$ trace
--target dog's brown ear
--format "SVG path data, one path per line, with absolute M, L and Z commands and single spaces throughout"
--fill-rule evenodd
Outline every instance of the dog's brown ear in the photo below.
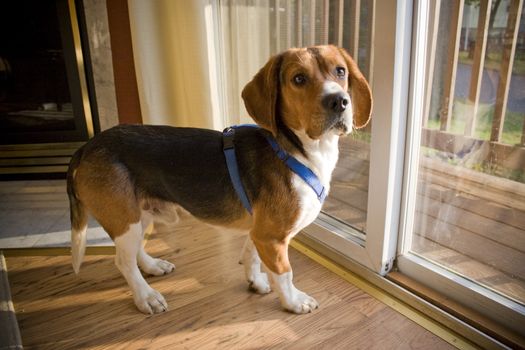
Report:
M 244 88 L 242 92 L 242 96 L 247 111 L 257 124 L 276 135 L 277 131 L 276 118 L 278 99 L 280 88 L 279 78 L 282 55 L 277 55 L 272 57 Z
M 368 123 L 371 117 L 373 102 L 371 91 L 367 81 L 359 69 L 357 64 L 343 48 L 339 48 L 340 53 L 344 58 L 346 62 L 348 70 L 348 80 L 353 109 L 353 123 L 355 128 L 358 129 L 365 127 Z

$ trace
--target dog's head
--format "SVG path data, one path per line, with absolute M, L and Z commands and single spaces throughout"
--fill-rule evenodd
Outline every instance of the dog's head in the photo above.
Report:
M 372 98 L 369 85 L 357 65 L 344 49 L 329 45 L 297 49 L 290 49 L 271 58 L 266 64 L 244 88 L 242 94 L 246 108 L 251 117 L 261 126 L 276 135 L 279 122 L 294 130 L 303 130 L 311 139 L 316 139 L 328 131 L 334 130 L 341 135 L 350 133 L 354 129 L 364 128 L 370 119 L 372 108 Z

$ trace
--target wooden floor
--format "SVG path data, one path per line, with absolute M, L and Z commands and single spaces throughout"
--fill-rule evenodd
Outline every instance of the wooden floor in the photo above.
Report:
M 24 346 L 28 349 L 256 349 L 264 348 L 313 349 L 449 349 L 450 345 L 426 330 L 292 249 L 290 253 L 296 285 L 316 298 L 320 303 L 320 309 L 308 315 L 295 315 L 282 310 L 274 292 L 264 296 L 249 293 L 238 258 L 245 237 L 235 233 L 218 232 L 187 217 L 176 229 L 163 229 L 148 241 L 147 250 L 155 256 L 162 257 L 175 263 L 178 267 L 172 274 L 161 277 L 148 277 L 149 283 L 166 296 L 170 309 L 167 313 L 151 316 L 142 315 L 135 308 L 124 280 L 114 265 L 112 256 L 90 256 L 85 259 L 79 277 L 73 274 L 70 257 L 12 257 L 7 259 L 8 273 Z
M 525 261 L 525 184 L 488 175 L 458 166 L 453 166 L 442 160 L 422 157 L 420 163 L 414 231 L 412 249 L 419 254 L 457 272 L 525 304 L 525 263 L 516 263 Z M 333 176 L 331 193 L 322 209 L 359 229 L 366 231 L 369 159 L 369 146 L 364 142 L 348 139 L 340 143 L 341 153 L 339 162 Z

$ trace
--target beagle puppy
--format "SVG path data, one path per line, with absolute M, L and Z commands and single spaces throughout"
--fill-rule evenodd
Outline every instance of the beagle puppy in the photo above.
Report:
M 247 281 L 253 291 L 264 295 L 275 289 L 284 308 L 295 313 L 307 313 L 318 307 L 317 301 L 294 286 L 292 269 L 288 256 L 288 243 L 298 232 L 313 221 L 320 212 L 322 204 L 312 189 L 279 158 L 267 141 L 267 136 L 272 136 L 281 148 L 311 170 L 328 192 L 332 173 L 337 163 L 339 138 L 367 124 L 371 116 L 372 98 L 369 86 L 356 64 L 344 50 L 330 45 L 290 49 L 272 57 L 245 87 L 242 95 L 247 111 L 261 128 L 237 128 L 234 141 L 239 174 L 252 207 L 252 216 L 244 208 L 231 182 L 223 151 L 222 133 L 213 130 L 144 125 L 120 125 L 98 134 L 76 152 L 72 158 L 67 175 L 67 183 L 72 229 L 72 257 L 74 270 L 78 274 L 85 250 L 88 213 L 93 216 L 113 239 L 116 247 L 116 265 L 130 286 L 136 307 L 145 314 L 164 312 L 168 306 L 163 296 L 148 285 L 140 271 L 157 276 L 172 272 L 176 267 L 170 262 L 154 258 L 145 252 L 143 245 L 143 230 L 153 222 L 176 220 L 182 210 L 207 223 L 245 231 L 248 235 L 241 256 Z

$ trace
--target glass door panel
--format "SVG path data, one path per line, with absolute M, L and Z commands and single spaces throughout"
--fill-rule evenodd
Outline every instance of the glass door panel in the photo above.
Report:
M 401 195 L 400 186 L 394 185 L 402 181 L 403 146 L 401 141 L 404 137 L 406 109 L 406 104 L 399 103 L 407 98 L 407 86 L 410 70 L 407 52 L 411 30 L 411 8 L 407 2 L 380 2 L 371 1 L 335 1 L 342 5 L 344 15 L 341 46 L 345 46 L 357 63 L 370 84 L 374 101 L 372 122 L 366 128 L 354 131 L 351 135 L 339 141 L 340 156 L 338 164 L 332 176 L 331 191 L 317 220 L 303 231 L 308 238 L 341 254 L 382 275 L 386 274 L 393 266 L 397 236 Z
M 253 7 L 249 22 L 256 22 L 268 16 L 269 31 L 268 39 L 265 35 L 259 36 L 261 56 L 267 40 L 270 53 L 274 54 L 292 47 L 300 47 L 330 44 L 345 48 L 355 61 L 371 85 L 373 78 L 373 63 L 375 0 L 348 1 L 338 0 L 262 0 L 254 2 L 249 2 L 243 10 Z M 368 181 L 371 129 L 371 122 L 366 128 L 354 131 L 351 135 L 340 140 L 340 156 L 338 165 L 333 175 L 330 194 L 324 204 L 320 219 L 327 222 L 346 238 L 358 237 L 361 243 L 365 239 L 368 199 Z M 220 4 L 223 8 L 223 23 L 231 22 L 227 30 L 233 33 L 244 33 L 250 30 L 242 20 L 231 14 L 239 10 L 239 2 L 225 1 Z M 239 53 L 235 51 L 235 43 L 228 43 L 228 36 L 224 39 L 225 47 L 231 46 L 227 53 L 238 57 L 246 64 L 229 68 L 233 76 L 241 76 L 245 71 L 246 66 L 257 60 L 247 58 L 245 51 Z M 242 110 L 242 101 L 236 99 L 242 88 L 242 84 L 238 84 L 233 91 L 238 90 L 230 99 L 235 102 L 229 104 L 231 111 Z M 256 57 L 263 62 L 267 57 Z M 246 81 L 251 77 L 247 74 Z
M 428 53 L 431 64 L 427 74 L 429 85 L 420 131 L 421 135 L 417 161 L 417 180 L 412 231 L 409 251 L 471 281 L 525 306 L 525 150 L 524 146 L 525 106 L 522 98 L 525 94 L 525 48 L 518 39 L 525 36 L 524 18 L 521 1 L 493 2 L 482 0 L 479 4 L 464 1 L 442 2 L 439 8 L 431 12 L 430 21 L 435 23 L 429 35 L 430 49 Z
M 323 213 L 336 222 L 352 227 L 351 234 L 365 240 L 368 200 L 368 178 L 370 163 L 370 154 L 371 124 L 361 130 L 354 130 L 350 136 L 339 139 L 340 156 L 337 167 L 333 174 L 330 194 L 323 208 Z M 331 32 L 342 31 L 342 46 L 352 55 L 371 86 L 373 77 L 372 71 L 373 61 L 374 19 L 375 1 L 344 1 L 341 8 L 343 16 L 342 28 L 337 28 L 337 23 L 330 23 Z M 334 6 L 341 2 L 332 1 L 332 12 L 339 10 Z M 338 17 L 336 12 L 334 19 Z
M 368 179 L 370 159 L 370 148 L 369 143 L 360 136 L 370 134 L 361 134 L 358 130 L 355 135 L 351 135 L 341 139 L 339 143 L 340 151 L 340 157 L 331 182 L 331 191 L 323 207 L 323 212 L 333 218 L 343 223 L 350 225 L 357 230 L 361 232 L 365 232 L 366 228 L 368 197 Z

